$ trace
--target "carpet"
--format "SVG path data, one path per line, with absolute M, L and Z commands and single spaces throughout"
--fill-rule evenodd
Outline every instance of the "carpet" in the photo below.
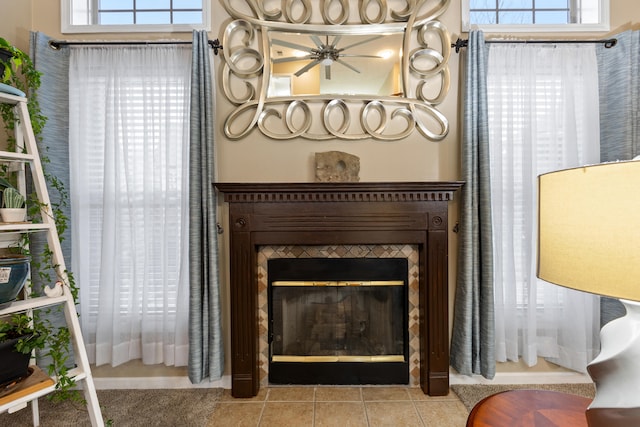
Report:
M 154 389 L 152 390 L 97 390 L 98 398 L 105 421 L 111 420 L 113 426 L 161 426 L 202 427 L 206 426 L 222 393 L 222 389 L 180 389 L 162 390 Z M 85 406 L 68 402 L 52 403 L 45 397 L 39 399 L 40 419 L 40 427 L 71 427 L 90 426 L 89 417 Z M 32 411 L 30 406 L 12 414 L 5 413 L 0 415 L 0 425 L 15 427 L 32 427 Z
M 475 404 L 486 397 L 499 392 L 517 389 L 536 389 L 556 391 L 561 392 L 578 395 L 589 398 L 593 398 L 595 394 L 595 389 L 593 384 L 530 384 L 496 385 L 475 385 L 459 384 L 457 385 L 451 385 L 451 389 L 460 399 L 465 406 L 470 411 L 475 405 Z

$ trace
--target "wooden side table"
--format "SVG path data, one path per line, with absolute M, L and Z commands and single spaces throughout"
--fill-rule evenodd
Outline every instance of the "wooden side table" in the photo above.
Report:
M 470 414 L 467 421 L 467 427 L 532 427 L 536 426 L 555 427 L 587 427 L 587 422 L 585 412 L 592 399 L 580 396 L 558 392 L 542 390 L 512 390 L 495 394 L 482 400 L 475 405 Z

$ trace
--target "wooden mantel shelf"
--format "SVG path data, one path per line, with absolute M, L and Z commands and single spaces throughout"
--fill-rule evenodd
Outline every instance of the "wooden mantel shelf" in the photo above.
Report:
M 304 245 L 409 244 L 416 245 L 419 251 L 420 337 L 420 379 L 423 391 L 431 395 L 446 395 L 449 390 L 448 305 L 448 203 L 464 183 L 457 181 L 441 182 L 319 183 L 219 183 L 213 184 L 229 204 L 230 278 L 232 378 L 232 395 L 236 397 L 251 397 L 257 395 L 259 388 L 257 297 L 257 255 L 259 245 Z

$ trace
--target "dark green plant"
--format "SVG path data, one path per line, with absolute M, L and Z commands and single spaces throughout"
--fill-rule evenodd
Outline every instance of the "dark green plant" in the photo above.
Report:
M 25 52 L 9 43 L 6 39 L 0 37 L 0 49 L 6 52 L 10 55 L 8 60 L 0 61 L 0 69 L 2 73 L 0 80 L 1 82 L 17 88 L 28 95 L 28 101 L 27 106 L 31 120 L 31 124 L 36 135 L 40 134 L 46 122 L 46 118 L 42 113 L 39 104 L 36 91 L 40 86 L 41 82 L 41 73 L 37 71 L 35 65 L 29 56 Z M 15 140 L 13 132 L 14 128 L 14 112 L 11 105 L 5 104 L 0 106 L 0 113 L 3 119 L 7 133 L 8 142 L 15 145 Z
M 30 354 L 33 350 L 45 348 L 45 337 L 37 332 L 37 325 L 32 324 L 31 318 L 27 315 L 23 313 L 17 313 L 12 315 L 10 319 L 0 322 L 0 342 L 17 338 L 19 338 L 15 346 L 15 350 L 23 354 Z

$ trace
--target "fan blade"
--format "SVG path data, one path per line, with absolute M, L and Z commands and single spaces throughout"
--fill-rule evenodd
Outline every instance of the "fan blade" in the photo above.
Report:
M 355 57 L 365 58 L 369 58 L 384 59 L 384 57 L 383 56 L 375 55 L 367 55 L 349 54 L 340 54 L 340 57 L 352 57 L 357 58 Z
M 384 36 L 382 35 L 378 35 L 373 37 L 360 41 L 344 47 L 340 49 L 338 49 L 340 52 L 359 45 L 367 43 L 380 38 Z
M 335 49 L 340 40 L 341 40 L 342 36 L 343 35 L 338 35 L 336 36 L 335 36 L 331 44 L 331 48 Z
M 319 37 L 316 35 L 310 35 L 311 40 L 312 40 L 318 49 L 322 49 L 323 48 L 323 44 Z
M 331 67 L 330 65 L 326 65 L 325 68 L 325 79 L 327 80 L 331 80 Z
M 287 47 L 292 48 L 297 50 L 308 51 L 310 50 L 310 47 L 282 40 L 277 39 L 273 39 L 272 42 L 273 44 Z
M 360 71 L 358 69 L 344 61 L 338 58 L 336 61 L 337 62 L 354 71 L 358 73 L 360 73 Z
M 296 77 L 297 76 L 298 77 L 308 71 L 312 68 L 321 63 L 320 62 L 319 60 L 314 60 L 294 73 Z
M 279 63 L 292 62 L 313 59 L 314 57 L 310 55 L 305 55 L 307 56 L 299 57 L 289 57 L 279 58 L 273 59 L 273 63 Z

